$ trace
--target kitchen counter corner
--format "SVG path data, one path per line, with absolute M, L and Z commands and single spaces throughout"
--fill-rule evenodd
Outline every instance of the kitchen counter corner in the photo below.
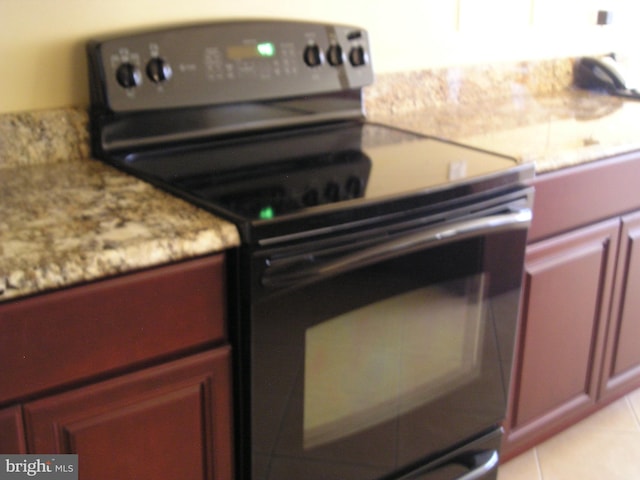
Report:
M 96 160 L 86 159 L 59 163 L 11 166 L 0 168 L 0 287 L 0 302 L 20 297 L 140 269 L 221 251 L 239 244 L 238 232 L 232 224 L 157 189 Z

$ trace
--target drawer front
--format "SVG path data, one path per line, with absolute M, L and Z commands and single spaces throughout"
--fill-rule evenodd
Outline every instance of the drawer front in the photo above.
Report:
M 640 196 L 637 191 L 640 180 L 640 152 L 623 155 L 545 174 L 538 176 L 533 182 L 536 191 L 534 199 L 534 217 L 529 233 L 529 243 L 536 241 L 640 208 Z
M 224 257 L 220 255 L 171 265 L 47 294 L 28 299 L 0 305 L 0 363 L 2 370 L 0 377 L 0 404 L 15 399 L 110 372 L 120 371 L 134 365 L 193 350 L 226 340 L 225 321 Z

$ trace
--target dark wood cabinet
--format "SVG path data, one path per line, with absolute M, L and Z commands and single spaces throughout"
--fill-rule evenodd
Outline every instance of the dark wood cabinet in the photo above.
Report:
M 210 480 L 232 480 L 231 366 L 226 324 L 225 262 L 222 254 L 174 264 L 33 297 L 0 304 L 0 363 L 3 373 L 0 377 L 0 453 L 74 453 L 79 455 L 79 478 L 93 480 L 179 478 Z
M 611 317 L 608 329 L 606 350 L 602 381 L 602 396 L 606 398 L 611 397 L 616 397 L 640 386 L 640 212 L 623 216 L 621 222 L 620 246 Z
M 135 273 L 12 302 L 0 303 L 0 363 L 4 372 L 0 377 L 0 404 L 56 389 L 65 384 L 72 385 L 100 375 L 107 375 L 225 341 L 226 335 L 224 289 L 224 256 L 213 256 Z
M 515 389 L 512 398 L 511 425 L 509 439 L 511 448 L 517 448 L 520 442 L 527 442 L 533 434 L 540 436 L 549 435 L 570 424 L 582 414 L 587 413 L 597 400 L 602 351 L 617 249 L 618 221 L 612 220 L 533 244 L 527 249 L 517 364 L 518 368 L 513 378 Z
M 13 406 L 0 410 L 0 453 L 7 454 L 21 454 L 26 453 L 25 437 L 23 428 L 22 411 L 20 406 Z
M 222 347 L 217 349 L 61 394 L 28 403 L 24 407 L 29 453 L 74 453 L 79 455 L 81 467 L 81 478 L 96 480 L 111 480 L 117 478 L 134 478 L 140 480 L 154 480 L 160 478 L 181 478 L 211 480 L 231 480 L 230 381 L 229 347 Z
M 634 293 L 640 291 L 640 242 L 640 154 L 632 153 L 536 177 L 533 183 L 536 188 L 533 219 L 526 256 L 519 328 L 502 452 L 502 460 L 507 460 L 569 426 L 640 385 L 640 351 L 637 340 L 640 336 L 640 298 Z

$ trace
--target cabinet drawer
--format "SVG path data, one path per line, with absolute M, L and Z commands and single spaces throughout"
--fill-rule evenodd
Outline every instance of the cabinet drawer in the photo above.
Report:
M 205 258 L 171 265 L 0 305 L 0 364 L 4 373 L 0 376 L 0 403 L 26 396 L 108 372 L 121 370 L 126 367 L 225 340 L 224 256 L 214 256 Z
M 635 152 L 628 154 L 538 176 L 533 181 L 536 191 L 534 199 L 534 217 L 529 233 L 529 242 L 536 241 L 592 223 L 609 218 L 640 208 L 640 196 L 637 191 L 640 180 L 640 153 Z

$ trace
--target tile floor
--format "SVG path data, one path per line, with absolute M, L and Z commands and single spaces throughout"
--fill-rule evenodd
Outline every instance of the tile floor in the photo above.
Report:
M 640 390 L 636 390 L 572 427 L 499 467 L 498 480 L 629 480 L 640 479 Z

